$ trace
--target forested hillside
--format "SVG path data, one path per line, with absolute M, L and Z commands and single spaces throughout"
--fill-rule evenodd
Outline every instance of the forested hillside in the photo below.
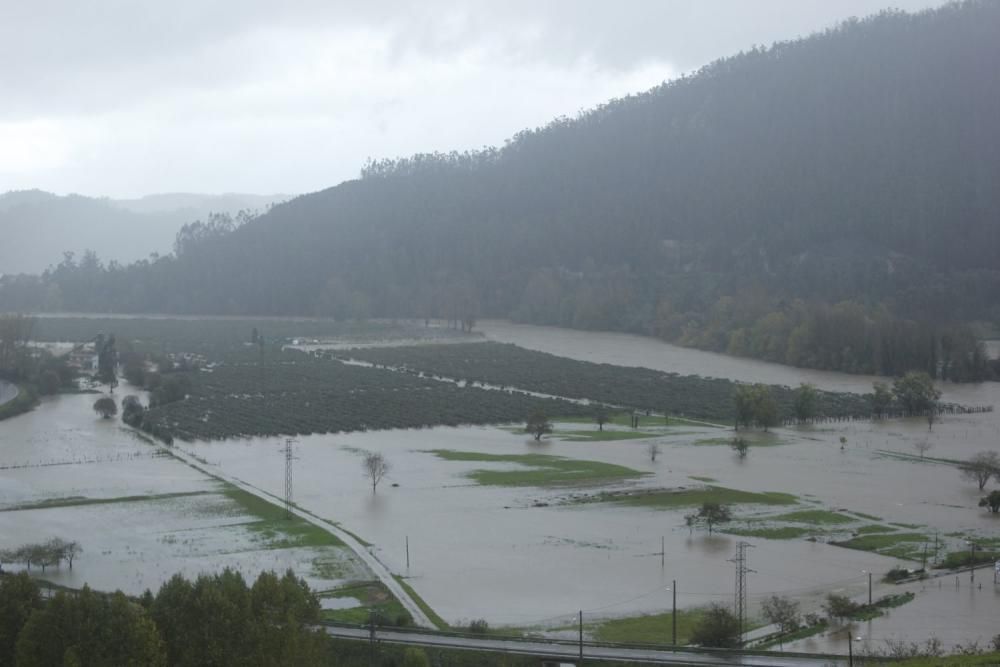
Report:
M 649 333 L 690 345 L 812 367 L 895 374 L 920 368 L 940 377 L 974 381 L 990 372 L 966 322 L 1000 323 L 1000 38 L 1000 2 L 964 2 L 916 15 L 892 12 L 848 23 L 806 39 L 758 48 L 710 64 L 695 74 L 515 136 L 501 148 L 370 162 L 359 179 L 290 201 L 232 231 L 227 224 L 189 228 L 177 255 L 123 268 L 66 264 L 38 279 L 9 280 L 0 290 L 0 307 L 24 309 L 40 303 L 74 310 L 368 316 L 513 317 L 522 321 Z
M 265 212 L 272 202 L 287 200 L 288 196 L 163 194 L 128 200 L 119 200 L 72 195 L 62 196 L 38 190 L 0 193 L 0 274 L 39 273 L 63 260 L 63 252 L 71 252 L 80 260 L 88 249 L 96 252 L 107 261 L 127 263 L 155 254 L 166 255 L 172 250 L 175 236 L 182 225 L 193 222 L 213 212 L 234 215 L 241 210 Z

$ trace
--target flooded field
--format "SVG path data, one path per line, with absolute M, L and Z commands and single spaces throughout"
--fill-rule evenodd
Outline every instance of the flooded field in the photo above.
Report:
M 36 410 L 0 423 L 0 543 L 4 549 L 56 538 L 78 542 L 84 550 L 72 567 L 32 568 L 37 576 L 57 584 L 80 588 L 84 583 L 101 590 L 121 589 L 134 595 L 157 587 L 178 572 L 190 577 L 231 567 L 253 580 L 260 571 L 293 569 L 317 590 L 326 590 L 344 582 L 371 579 L 371 574 L 350 550 L 293 530 L 259 515 L 255 506 L 229 487 L 173 458 L 118 421 L 101 419 L 92 411 L 93 393 L 45 398 Z M 25 568 L 23 564 L 4 563 L 6 570 Z
M 674 579 L 681 608 L 733 601 L 734 555 L 738 541 L 751 543 L 749 585 L 752 611 L 769 594 L 789 595 L 802 603 L 802 611 L 818 612 L 827 592 L 864 598 L 868 571 L 875 572 L 875 597 L 900 590 L 877 580 L 893 566 L 920 567 L 918 551 L 937 541 L 942 554 L 967 548 L 965 538 L 994 540 L 1000 537 L 1000 520 L 976 506 L 981 493 L 947 462 L 1000 446 L 1000 419 L 995 412 L 943 417 L 930 432 L 924 420 L 849 421 L 780 430 L 755 440 L 746 459 L 733 454 L 726 429 L 685 423 L 598 438 L 578 435 L 598 428 L 589 422 L 558 424 L 556 435 L 537 442 L 512 426 L 413 429 L 298 437 L 294 467 L 295 502 L 304 510 L 337 523 L 372 545 L 370 549 L 451 624 L 484 617 L 493 625 L 559 628 L 583 609 L 587 621 L 669 610 Z M 134 589 L 153 585 L 174 571 L 195 572 L 231 565 L 247 569 L 296 567 L 317 588 L 364 577 L 363 566 L 333 546 L 322 547 L 333 564 L 323 567 L 314 547 L 262 548 L 244 511 L 220 490 L 219 482 L 175 460 L 154 456 L 156 448 L 119 424 L 95 418 L 89 395 L 48 398 L 35 411 L 0 424 L 0 510 L 0 527 L 4 544 L 62 537 L 89 541 L 74 573 L 58 571 L 67 583 Z M 805 381 L 825 390 L 867 392 L 875 378 L 804 370 L 680 348 L 647 338 L 488 322 L 480 326 L 486 338 L 582 360 L 793 386 Z M 971 589 L 965 573 L 957 589 L 949 578 L 910 585 L 917 599 L 852 630 L 873 644 L 891 637 L 921 642 L 930 632 L 950 644 L 992 637 L 1000 609 L 1000 594 L 984 569 Z M 683 517 L 692 507 L 611 501 L 598 495 L 665 489 L 694 490 L 710 488 L 791 496 L 786 507 L 740 502 L 728 530 L 744 535 L 689 530 Z M 283 437 L 177 444 L 216 471 L 280 497 L 284 487 Z M 814 526 L 796 539 L 765 539 L 769 516 L 814 511 L 848 516 L 845 526 Z M 859 529 L 910 536 L 902 558 L 827 544 L 857 536 Z M 977 405 L 1000 405 L 1000 383 L 944 386 L 944 400 Z M 360 463 L 366 450 L 383 453 L 392 468 L 374 495 Z M 834 633 L 797 642 L 796 649 L 847 652 L 843 637 Z M 73 505 L 74 500 L 168 495 L 139 502 Z M 63 498 L 72 506 L 31 509 L 23 506 Z M 650 441 L 661 448 L 655 463 L 649 459 Z M 562 483 L 549 473 L 564 468 L 568 476 Z M 328 607 L 352 604 L 342 598 L 325 602 Z M 930 444 L 921 460 L 917 444 Z

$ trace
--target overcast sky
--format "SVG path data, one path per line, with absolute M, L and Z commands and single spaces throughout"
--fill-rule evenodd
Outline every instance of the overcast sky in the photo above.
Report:
M 891 6 L 910 11 L 940 5 L 942 0 L 461 0 L 378 1 L 164 0 L 0 0 L 0 190 L 38 188 L 56 192 L 121 197 L 168 191 L 283 193 L 312 192 L 356 176 L 366 158 L 498 145 L 515 132 L 631 92 L 637 92 L 750 46 L 807 35 L 851 16 L 863 16 Z

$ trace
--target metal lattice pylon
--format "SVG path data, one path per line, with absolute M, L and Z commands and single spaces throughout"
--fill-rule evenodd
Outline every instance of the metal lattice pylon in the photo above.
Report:
M 293 446 L 296 441 L 292 438 L 286 438 L 284 447 L 285 465 L 285 493 L 284 498 L 286 518 L 290 519 L 292 516 L 293 494 L 293 487 L 292 464 L 294 458 Z
M 745 542 L 738 542 L 736 554 L 730 561 L 735 563 L 736 567 L 735 580 L 735 603 L 734 607 L 735 615 L 738 621 L 741 643 L 746 624 L 748 606 L 747 602 L 748 594 L 746 575 L 755 571 L 748 567 L 747 548 L 753 548 L 753 545 Z

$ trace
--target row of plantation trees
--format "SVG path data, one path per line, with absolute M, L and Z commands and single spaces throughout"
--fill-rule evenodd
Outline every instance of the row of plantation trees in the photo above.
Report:
M 64 560 L 72 570 L 74 560 L 83 550 L 77 541 L 67 541 L 60 538 L 54 538 L 46 542 L 23 545 L 14 549 L 0 550 L 0 563 L 22 563 L 30 570 L 33 565 L 41 567 L 43 572 L 49 566 L 59 566 Z
M 251 665 L 314 665 L 335 663 L 328 638 L 320 631 L 311 629 L 320 619 L 320 604 L 303 580 L 296 578 L 290 570 L 282 577 L 270 572 L 263 572 L 250 587 L 239 573 L 227 569 L 223 573 L 190 581 L 178 575 L 163 585 L 155 596 L 149 590 L 139 599 L 128 598 L 123 593 L 103 594 L 85 588 L 78 592 L 59 592 L 49 600 L 44 600 L 36 583 L 26 573 L 0 576 L 0 664 L 24 667 L 59 665 L 140 665 L 146 667 L 215 665 L 221 667 Z

